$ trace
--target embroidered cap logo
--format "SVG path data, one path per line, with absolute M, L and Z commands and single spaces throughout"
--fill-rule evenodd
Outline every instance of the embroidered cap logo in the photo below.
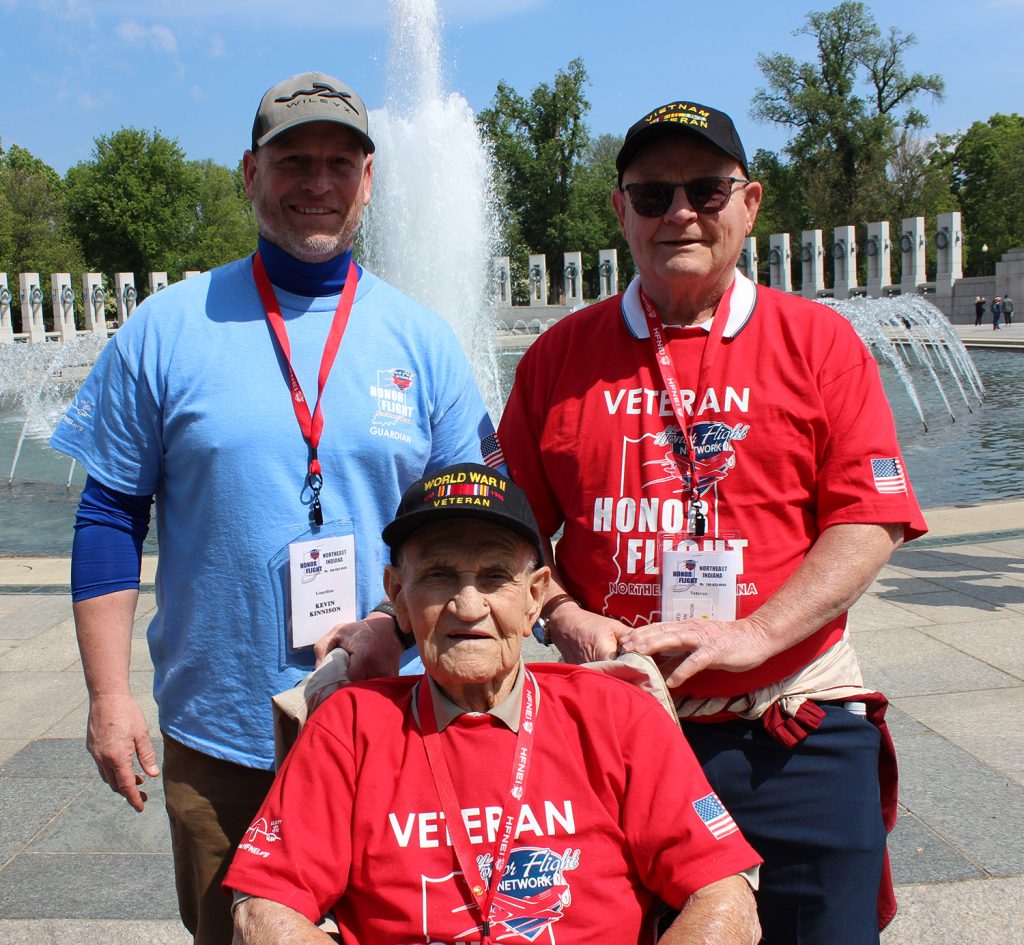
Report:
M 275 103 L 288 104 L 301 97 L 308 97 L 324 99 L 337 99 L 354 114 L 359 114 L 358 110 L 351 102 L 352 93 L 337 90 L 327 83 L 313 81 L 311 89 L 299 89 L 287 96 L 280 96 L 275 99 Z

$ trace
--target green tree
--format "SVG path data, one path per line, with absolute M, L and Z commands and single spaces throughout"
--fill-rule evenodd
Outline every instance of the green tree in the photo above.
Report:
M 66 175 L 68 215 L 80 238 L 88 264 L 103 272 L 132 271 L 141 285 L 144 272 L 168 271 L 173 280 L 179 277 L 196 229 L 196 209 L 199 204 L 201 173 L 187 161 L 178 143 L 158 133 L 131 128 L 123 128 L 117 132 L 97 138 L 91 160 L 77 164 Z
M 67 224 L 63 183 L 55 170 L 25 149 L 15 145 L 0 156 L 0 268 L 9 272 L 36 271 L 42 273 L 70 270 L 81 266 L 81 249 L 69 231 Z
M 509 215 L 505 248 L 514 259 L 513 271 L 522 278 L 521 262 L 529 252 L 545 253 L 552 286 L 556 295 L 562 279 L 562 253 L 578 248 L 586 250 L 585 267 L 596 270 L 596 248 L 607 245 L 613 234 L 608 232 L 608 194 L 615 181 L 613 159 L 610 180 L 607 160 L 590 153 L 590 135 L 583 118 L 590 107 L 583 91 L 588 78 L 582 60 L 577 58 L 557 73 L 553 83 L 541 83 L 526 99 L 504 82 L 499 82 L 491 106 L 479 112 L 478 121 L 498 168 L 500 195 Z
M 891 213 L 893 220 L 916 216 L 931 217 L 938 213 L 956 209 L 957 203 L 952 191 L 952 160 L 955 138 L 947 134 L 928 139 L 915 136 L 905 130 L 897 140 L 888 169 L 888 181 Z
M 913 103 L 923 93 L 940 100 L 945 86 L 940 75 L 906 71 L 904 52 L 916 42 L 915 36 L 892 27 L 884 36 L 864 3 L 846 0 L 831 10 L 808 13 L 805 24 L 794 33 L 813 37 L 817 48 L 816 60 L 801 62 L 787 54 L 759 55 L 756 60 L 768 84 L 754 93 L 751 112 L 754 119 L 788 126 L 793 133 L 785 149 L 801 178 L 805 225 L 824 228 L 843 220 L 884 219 L 889 215 L 887 173 L 896 152 L 900 133 L 923 129 L 928 119 Z
M 954 180 L 953 187 L 963 212 L 963 225 L 967 255 L 966 272 L 972 276 L 992 272 L 996 261 L 1010 248 L 1024 246 L 1024 179 L 1020 173 L 1024 163 L 1024 116 L 1015 113 L 994 115 L 986 122 L 974 122 L 953 149 L 951 160 Z M 987 253 L 981 248 L 988 245 Z
M 629 248 L 622 234 L 611 200 L 611 192 L 617 185 L 617 173 L 615 159 L 623 143 L 622 135 L 603 134 L 590 142 L 581 162 L 571 200 L 570 224 L 568 228 L 566 249 L 578 248 L 583 251 L 584 268 L 587 275 L 587 298 L 596 298 L 600 289 L 600 275 L 598 269 L 599 249 L 616 249 L 618 253 L 619 285 L 615 289 L 624 288 L 632 276 L 634 265 Z
M 792 163 L 785 162 L 778 153 L 758 148 L 749 162 L 750 177 L 761 182 L 764 190 L 761 205 L 752 235 L 761 240 L 766 240 L 769 234 L 783 232 L 798 232 L 806 227 L 809 214 L 804 198 L 803 182 L 797 167 Z
M 12 282 L 13 310 L 20 311 L 16 281 L 18 272 L 38 272 L 41 276 L 41 287 L 47 300 L 44 307 L 48 324 L 50 315 L 48 274 L 55 272 L 69 272 L 78 276 L 83 269 L 81 248 L 67 224 L 63 183 L 55 170 L 25 149 L 16 145 L 0 155 L 0 271 L 7 272 Z
M 245 195 L 241 164 L 233 171 L 210 160 L 192 163 L 198 178 L 198 195 L 192 236 L 182 249 L 181 260 L 184 269 L 210 269 L 252 252 L 256 249 L 257 227 L 250 203 Z

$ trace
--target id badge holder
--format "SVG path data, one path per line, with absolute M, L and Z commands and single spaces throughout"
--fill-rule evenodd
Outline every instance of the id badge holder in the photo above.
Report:
M 737 579 L 742 567 L 742 557 L 740 551 L 728 550 L 728 539 L 739 535 L 727 534 L 699 538 L 689 532 L 672 533 L 660 532 L 657 543 L 661 581 L 661 620 L 666 621 L 703 620 L 731 621 L 736 619 L 736 601 Z
M 275 554 L 268 566 L 285 628 L 283 647 L 286 662 L 293 662 L 297 655 L 312 661 L 312 645 L 337 624 L 357 620 L 357 552 L 352 521 L 330 520 L 318 527 L 305 523 L 295 525 L 292 538 Z

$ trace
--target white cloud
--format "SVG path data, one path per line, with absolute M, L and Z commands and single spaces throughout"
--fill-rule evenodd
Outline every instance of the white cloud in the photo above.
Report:
M 226 53 L 226 45 L 222 37 L 218 34 L 212 34 L 209 39 L 209 44 L 207 50 L 207 56 L 214 59 L 223 57 Z
M 135 20 L 124 20 L 118 24 L 115 31 L 119 39 L 129 45 L 142 46 L 151 46 L 162 52 L 172 56 L 177 55 L 177 41 L 172 31 L 165 26 L 158 24 L 148 27 L 141 24 Z
M 153 43 L 158 49 L 171 55 L 175 55 L 177 51 L 177 43 L 174 35 L 169 28 L 161 25 L 154 25 L 150 30 L 150 36 Z

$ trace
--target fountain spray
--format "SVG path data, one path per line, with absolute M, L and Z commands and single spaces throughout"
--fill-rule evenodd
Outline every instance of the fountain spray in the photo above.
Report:
M 452 325 L 473 366 L 480 391 L 495 423 L 503 406 L 495 344 L 495 321 L 489 299 L 490 263 L 499 229 L 492 161 L 477 128 L 472 111 L 463 96 L 443 90 L 439 15 L 436 0 L 392 0 L 390 7 L 390 45 L 386 78 L 386 109 L 371 112 L 370 120 L 377 151 L 374 158 L 374 193 L 363 222 L 362 255 L 371 271 L 443 316 Z

